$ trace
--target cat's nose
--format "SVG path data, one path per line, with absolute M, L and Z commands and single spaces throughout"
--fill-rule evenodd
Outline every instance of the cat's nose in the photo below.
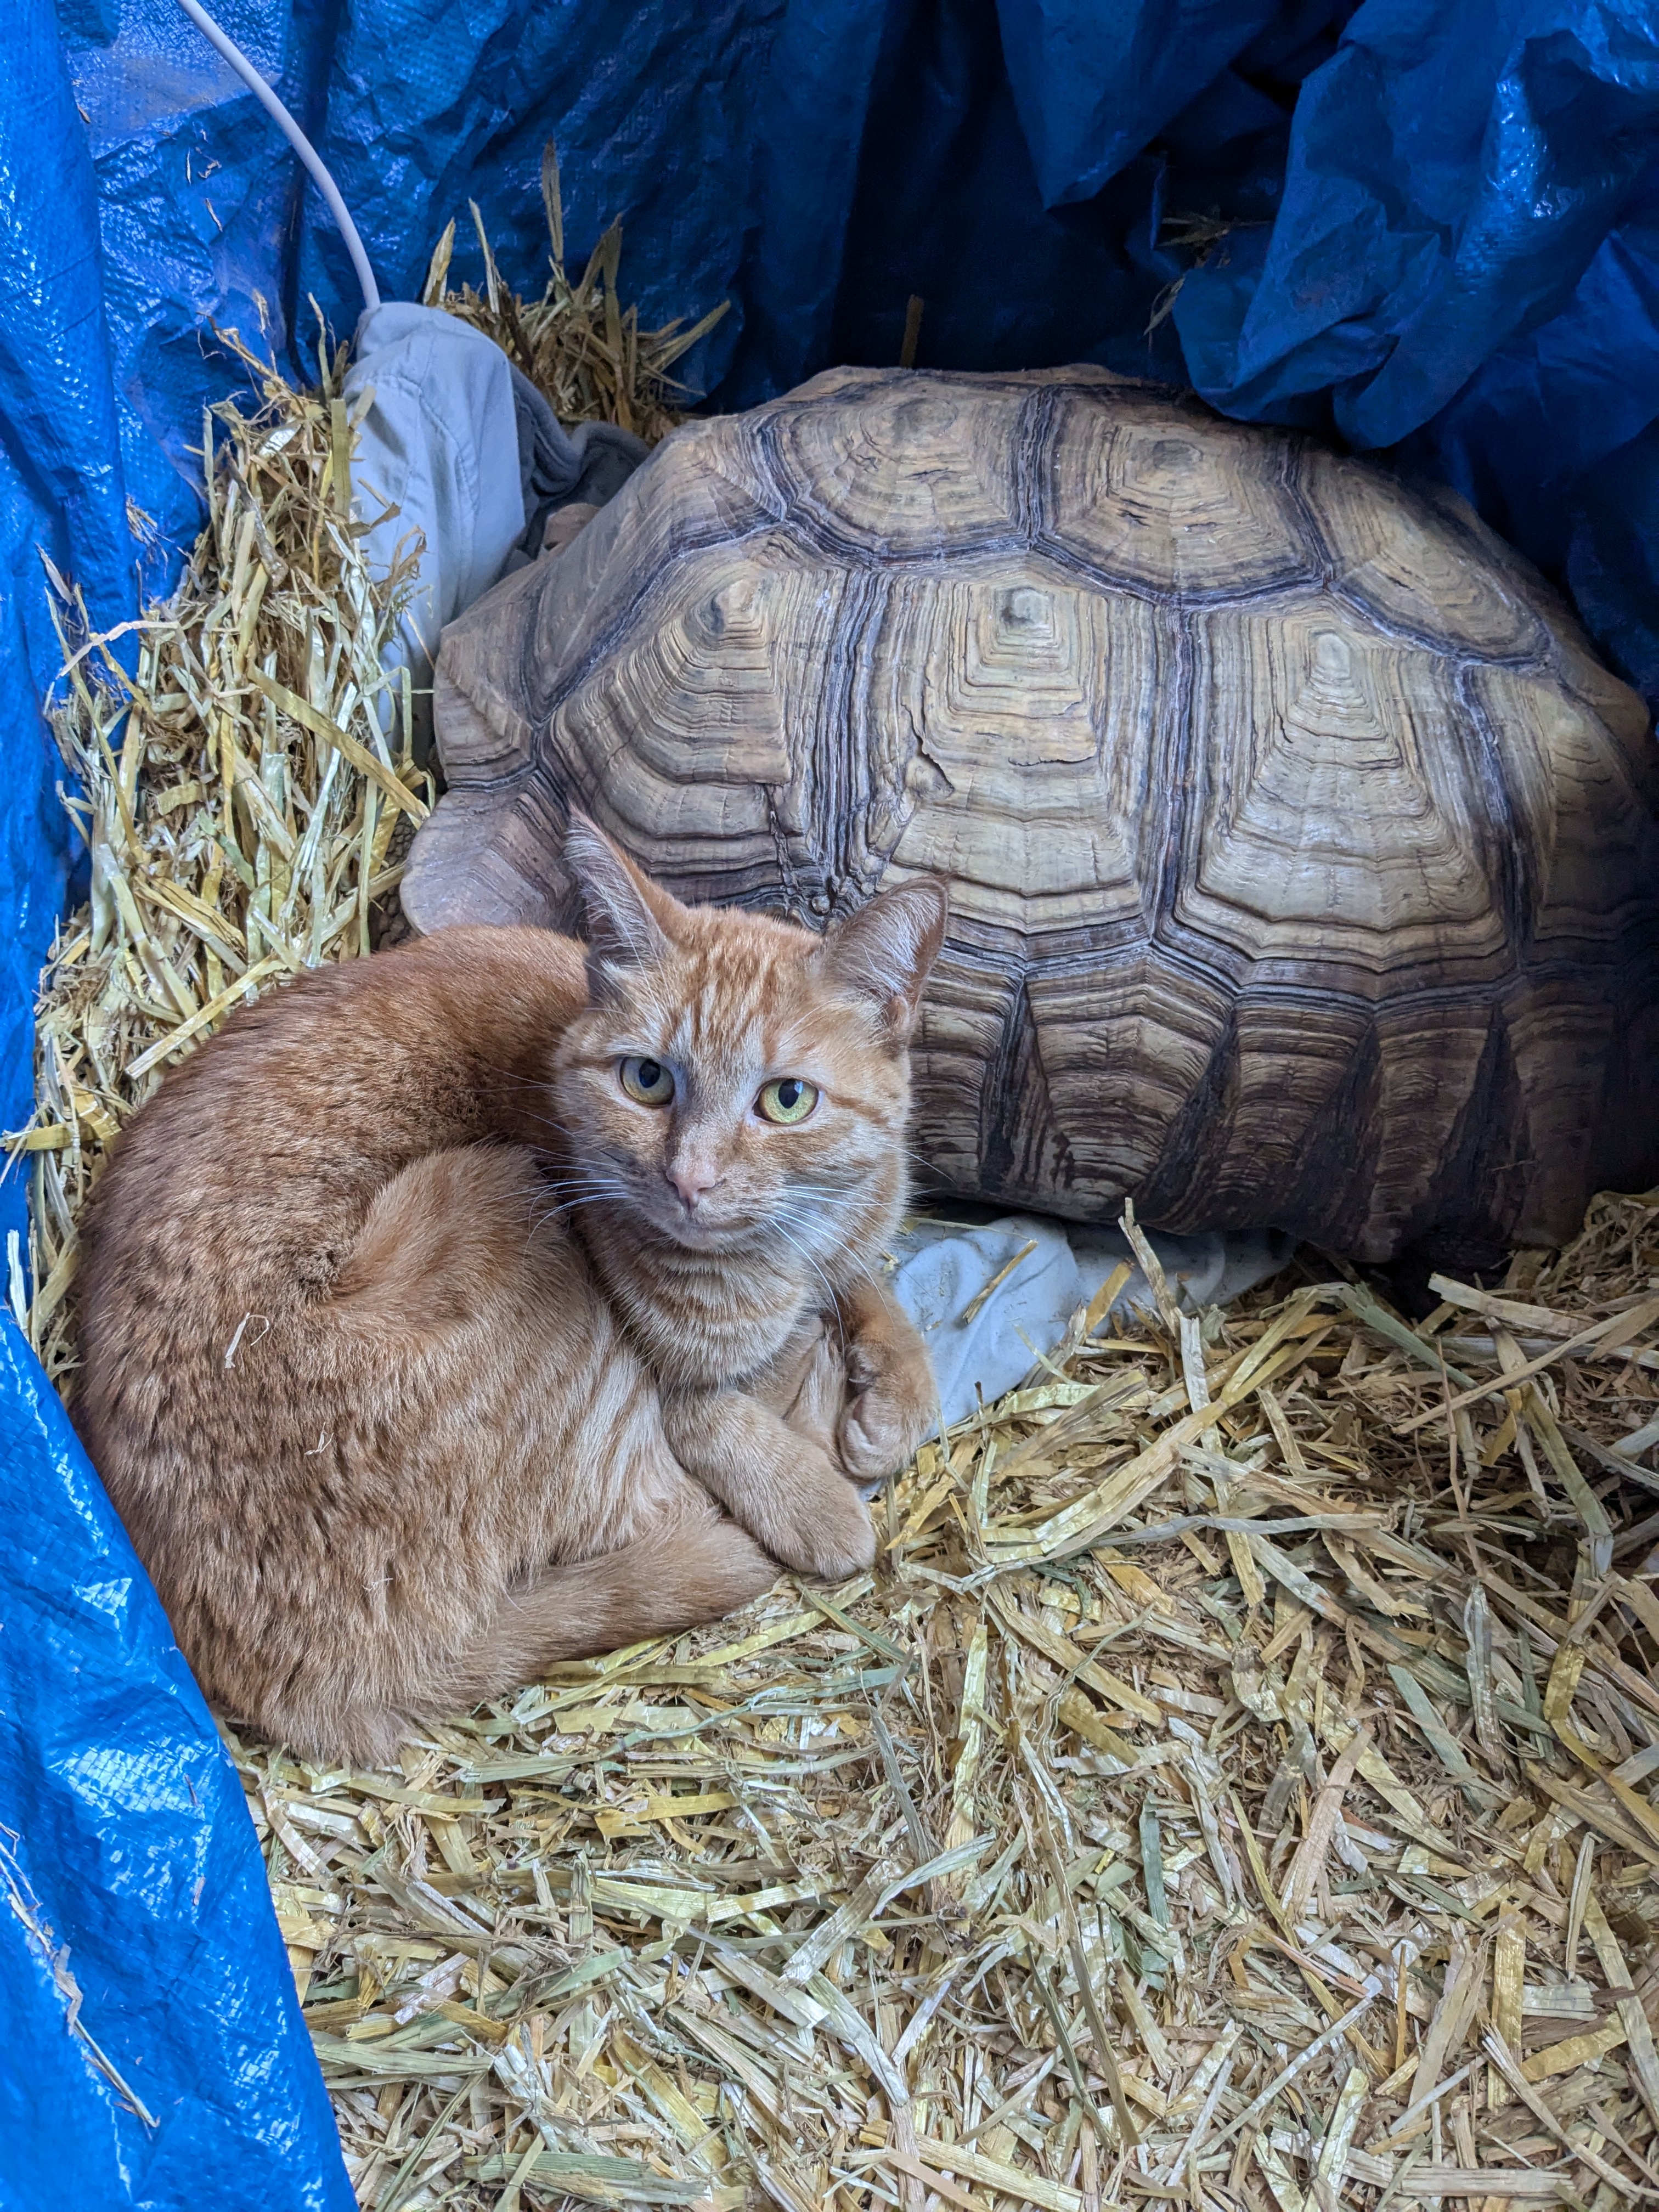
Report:
M 665 1178 L 689 1212 L 694 1212 L 708 1192 L 719 1187 L 724 1180 L 712 1163 L 692 1161 L 665 1169 Z

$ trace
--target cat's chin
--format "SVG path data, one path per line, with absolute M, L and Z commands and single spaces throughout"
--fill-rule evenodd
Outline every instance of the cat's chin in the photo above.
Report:
M 702 1256 L 736 1255 L 763 1241 L 754 1221 L 707 1223 L 693 1219 L 654 1218 L 651 1224 L 661 1242 L 675 1249 Z

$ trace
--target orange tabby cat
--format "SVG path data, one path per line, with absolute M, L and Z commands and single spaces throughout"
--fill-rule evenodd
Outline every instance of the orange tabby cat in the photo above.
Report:
M 874 1535 L 857 1486 L 899 1467 L 928 1426 L 933 1402 L 924 1348 L 874 1278 L 904 1198 L 908 1036 L 946 918 L 944 890 L 923 882 L 886 891 L 823 939 L 765 916 L 680 906 L 578 817 L 567 848 L 589 912 L 589 947 L 537 930 L 463 929 L 305 978 L 234 1017 L 133 1121 L 89 1207 L 80 1290 L 84 1371 L 76 1418 L 206 1689 L 264 1730 L 324 1756 L 384 1757 L 412 1721 L 513 1689 L 551 1662 L 709 1620 L 769 1587 L 778 1566 L 839 1578 L 871 1563 Z

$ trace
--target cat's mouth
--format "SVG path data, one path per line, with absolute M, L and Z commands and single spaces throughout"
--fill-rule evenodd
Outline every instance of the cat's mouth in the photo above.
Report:
M 752 1194 L 747 1199 L 722 1193 L 717 1198 L 705 1197 L 694 1207 L 688 1207 L 673 1190 L 635 1188 L 634 1206 L 656 1236 L 672 1248 L 705 1256 L 773 1253 L 795 1241 L 793 1236 L 786 1236 L 773 1218 L 772 1206 L 766 1198 Z

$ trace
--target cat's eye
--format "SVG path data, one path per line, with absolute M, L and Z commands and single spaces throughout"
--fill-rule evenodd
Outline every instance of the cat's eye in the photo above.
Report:
M 757 1101 L 757 1109 L 763 1117 L 774 1124 L 784 1126 L 799 1125 L 810 1116 L 817 1104 L 819 1093 L 815 1086 L 801 1079 L 787 1078 L 771 1080 L 762 1088 Z
M 675 1079 L 671 1071 L 657 1060 L 647 1057 L 629 1056 L 620 1061 L 619 1079 L 625 1093 L 638 1103 L 653 1107 L 665 1107 L 672 1102 L 675 1091 Z

